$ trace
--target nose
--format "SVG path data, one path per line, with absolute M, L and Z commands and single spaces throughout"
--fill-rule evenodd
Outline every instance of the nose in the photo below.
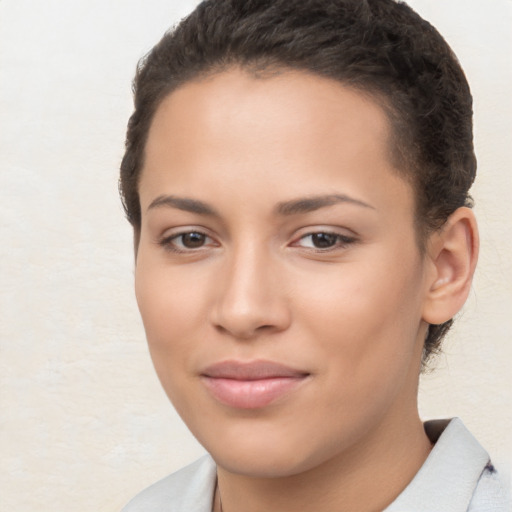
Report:
M 215 304 L 212 309 L 211 320 L 217 329 L 239 339 L 250 339 L 264 333 L 270 333 L 284 331 L 289 326 L 291 318 L 290 310 L 286 295 L 286 287 L 275 262 L 267 255 L 253 247 L 247 247 L 229 256 L 224 263 L 223 271 L 219 273 Z

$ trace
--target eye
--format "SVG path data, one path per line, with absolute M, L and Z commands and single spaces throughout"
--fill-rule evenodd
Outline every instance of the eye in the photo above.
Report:
M 175 252 L 189 252 L 209 246 L 216 245 L 212 238 L 204 233 L 197 231 L 188 231 L 169 236 L 162 239 L 159 243 L 166 249 Z
M 175 243 L 176 243 L 185 248 L 189 249 L 193 249 L 201 247 L 206 243 L 208 237 L 204 234 L 199 232 L 189 232 L 191 233 L 186 233 L 179 235 L 174 239 Z
M 330 249 L 343 248 L 356 241 L 355 238 L 345 235 L 329 232 L 316 232 L 307 234 L 301 237 L 294 245 L 299 247 L 321 251 L 325 251 Z

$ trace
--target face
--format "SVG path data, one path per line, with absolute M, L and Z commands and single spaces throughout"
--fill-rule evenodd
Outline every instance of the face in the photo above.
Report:
M 425 264 L 417 246 L 414 228 L 414 200 L 412 190 L 390 164 L 387 119 L 382 109 L 368 97 L 327 79 L 299 72 L 287 72 L 264 80 L 235 69 L 181 87 L 166 98 L 157 111 L 150 130 L 140 185 L 142 224 L 136 264 L 136 293 L 156 371 L 168 396 L 188 426 L 221 467 L 240 474 L 264 476 L 292 475 L 359 452 L 361 447 L 383 440 L 400 425 L 416 415 L 416 392 L 425 327 L 421 313 L 426 289 Z

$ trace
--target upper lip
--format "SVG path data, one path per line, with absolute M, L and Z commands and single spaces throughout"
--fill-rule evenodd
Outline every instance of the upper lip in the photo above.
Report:
M 257 380 L 275 378 L 301 378 L 310 374 L 306 371 L 295 369 L 285 365 L 275 362 L 262 360 L 246 362 L 231 360 L 226 360 L 207 367 L 200 374 L 205 377 L 241 380 Z

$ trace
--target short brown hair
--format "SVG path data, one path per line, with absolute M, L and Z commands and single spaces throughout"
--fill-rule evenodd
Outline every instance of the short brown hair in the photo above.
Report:
M 472 206 L 468 191 L 476 175 L 476 160 L 473 149 L 472 122 L 472 99 L 467 81 L 455 55 L 437 30 L 405 4 L 394 0 L 243 0 L 206 0 L 165 36 L 139 63 L 134 81 L 134 111 L 128 123 L 125 154 L 121 164 L 120 191 L 126 214 L 138 237 L 141 219 L 138 183 L 144 160 L 144 148 L 152 119 L 162 100 L 179 86 L 191 80 L 235 66 L 241 67 L 257 75 L 267 70 L 291 69 L 307 71 L 336 80 L 348 86 L 372 95 L 387 112 L 392 128 L 392 155 L 397 170 L 410 181 L 415 191 L 416 215 L 420 246 L 428 233 L 440 228 L 451 213 L 461 206 Z M 430 325 L 425 342 L 424 361 L 439 348 L 440 341 L 452 324 L 451 320 L 441 325 Z

